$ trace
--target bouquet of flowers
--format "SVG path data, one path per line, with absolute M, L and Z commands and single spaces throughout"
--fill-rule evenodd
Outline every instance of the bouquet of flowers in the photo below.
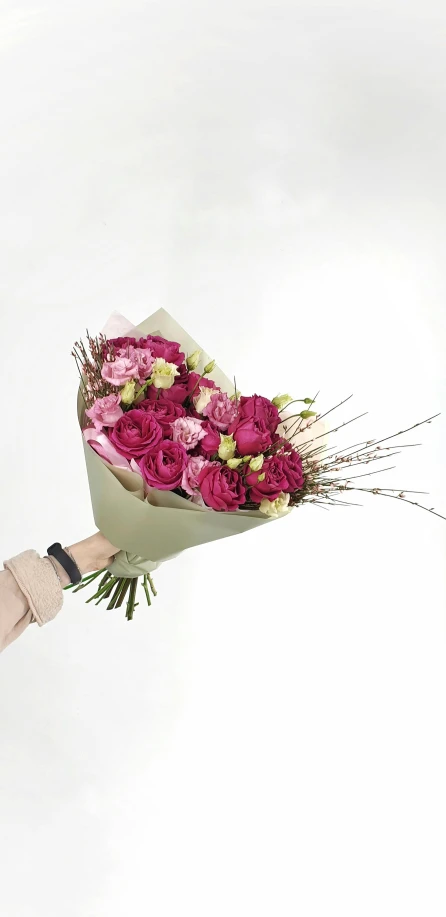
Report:
M 156 592 L 151 575 L 160 563 L 195 545 L 241 533 L 277 519 L 303 503 L 330 506 L 338 505 L 347 491 L 360 490 L 408 501 L 407 493 L 374 487 L 356 487 L 351 467 L 380 460 L 393 448 L 382 444 L 395 437 L 368 441 L 343 449 L 329 448 L 327 436 L 341 427 L 326 431 L 325 415 L 313 410 L 315 397 L 294 398 L 285 394 L 270 398 L 256 394 L 241 394 L 200 346 L 162 309 L 135 328 L 129 325 L 124 336 L 107 333 L 75 343 L 73 351 L 80 375 L 78 406 L 95 522 L 107 538 L 122 549 L 109 569 L 85 577 L 77 590 L 102 577 L 90 601 L 108 601 L 108 608 L 120 607 L 126 599 L 126 617 L 131 620 L 136 604 L 137 583 L 140 578 L 148 603 Z

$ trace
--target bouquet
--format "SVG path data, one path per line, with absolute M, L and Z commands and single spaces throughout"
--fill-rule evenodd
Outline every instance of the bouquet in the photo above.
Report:
M 339 450 L 329 446 L 328 436 L 347 424 L 327 430 L 325 418 L 336 408 L 321 414 L 314 410 L 316 396 L 296 399 L 288 395 L 243 394 L 168 313 L 161 309 L 136 327 L 127 326 L 125 335 L 107 332 L 76 343 L 73 350 L 80 376 L 78 407 L 95 522 L 107 538 L 121 549 L 110 568 L 84 578 L 77 590 L 102 577 L 89 601 L 107 601 L 107 608 L 120 607 L 126 600 L 126 618 L 132 620 L 140 579 L 148 604 L 156 593 L 151 573 L 163 562 L 193 546 L 237 534 L 271 523 L 304 503 L 328 507 L 346 503 L 345 496 L 354 489 L 410 502 L 406 492 L 356 485 L 351 469 L 394 454 L 387 443 L 408 430 L 378 440 L 370 440 Z

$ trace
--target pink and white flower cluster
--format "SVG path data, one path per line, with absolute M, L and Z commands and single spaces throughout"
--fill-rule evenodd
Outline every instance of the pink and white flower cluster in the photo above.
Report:
M 232 512 L 245 508 L 259 508 L 269 515 L 276 515 L 288 506 L 290 496 L 305 485 L 300 455 L 278 432 L 281 416 L 273 401 L 258 395 L 231 397 L 206 375 L 207 366 L 201 374 L 188 367 L 197 365 L 196 353 L 188 362 L 178 343 L 150 335 L 143 338 L 118 338 L 106 342 L 101 365 L 97 367 L 98 378 L 103 380 L 106 394 L 95 399 L 86 412 L 91 425 L 83 432 L 89 443 L 107 462 L 129 470 L 138 470 L 148 488 L 175 491 L 182 496 L 216 511 Z

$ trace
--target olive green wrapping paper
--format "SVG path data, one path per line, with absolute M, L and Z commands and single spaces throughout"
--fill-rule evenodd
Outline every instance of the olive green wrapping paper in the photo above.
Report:
M 102 459 L 82 436 L 94 518 L 97 527 L 113 544 L 121 549 L 110 569 L 115 575 L 133 577 L 152 572 L 161 563 L 194 546 L 239 534 L 274 521 L 259 511 L 216 512 L 198 505 L 170 491 L 151 490 L 145 495 L 141 476 L 137 473 L 114 467 Z M 203 348 L 164 310 L 160 309 L 135 328 L 130 334 L 138 337 L 149 334 L 158 334 L 170 340 L 179 342 L 186 355 Z M 234 385 L 216 365 L 211 377 L 228 395 L 234 392 Z M 81 430 L 85 427 L 85 406 L 79 389 L 78 398 L 78 417 Z M 201 366 L 209 362 L 210 356 L 203 351 Z

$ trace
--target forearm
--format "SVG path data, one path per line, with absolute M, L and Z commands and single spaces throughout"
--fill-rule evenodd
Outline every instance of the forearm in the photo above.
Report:
M 6 569 L 0 573 L 0 651 L 16 639 L 33 620 L 41 626 L 54 618 L 61 609 L 63 601 L 63 587 L 69 584 L 69 579 L 64 569 L 57 561 L 39 557 L 35 551 L 27 551 L 5 562 Z M 108 566 L 118 549 L 110 544 L 100 532 L 69 547 L 70 552 L 82 574 Z

